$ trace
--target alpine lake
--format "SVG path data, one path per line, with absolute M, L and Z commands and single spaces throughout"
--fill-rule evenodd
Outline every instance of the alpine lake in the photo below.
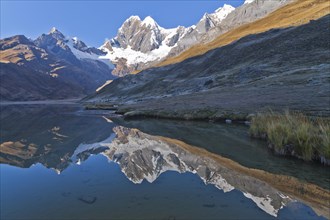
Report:
M 277 156 L 266 147 L 268 143 L 250 138 L 247 125 L 143 118 L 134 120 L 126 120 L 110 111 L 85 110 L 80 104 L 24 104 L 12 105 L 6 104 L 1 105 L 1 149 L 0 153 L 1 219 L 173 219 L 326 219 L 329 208 L 329 202 L 325 206 L 330 187 L 330 176 L 328 167 L 296 159 Z

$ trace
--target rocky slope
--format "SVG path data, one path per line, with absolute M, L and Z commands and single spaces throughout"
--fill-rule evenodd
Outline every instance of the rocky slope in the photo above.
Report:
M 304 25 L 282 29 L 275 29 L 259 34 L 247 36 L 229 45 L 210 51 L 203 55 L 191 58 L 176 64 L 144 71 L 139 74 L 128 76 L 115 80 L 94 95 L 89 97 L 88 101 L 119 105 L 119 112 L 125 113 L 134 110 L 139 110 L 126 115 L 144 115 L 186 119 L 203 118 L 213 119 L 231 117 L 238 117 L 245 118 L 248 114 L 268 108 L 279 110 L 287 108 L 303 111 L 310 114 L 320 114 L 326 116 L 330 116 L 330 88 L 329 84 L 330 52 L 330 45 L 328 40 L 330 23 L 330 15 Z
M 158 66 L 163 66 L 183 61 L 188 58 L 203 54 L 213 49 L 223 46 L 227 45 L 247 35 L 260 33 L 276 28 L 283 28 L 293 26 L 301 25 L 307 23 L 311 20 L 315 20 L 328 14 L 330 10 L 330 6 L 327 0 L 308 0 L 304 1 L 294 1 L 286 2 L 290 4 L 285 5 L 267 16 L 263 18 L 259 19 L 254 22 L 242 25 L 232 29 L 222 34 L 213 40 L 208 43 L 202 42 L 198 44 L 192 46 L 177 56 L 168 57 L 163 61 L 156 65 Z M 227 17 L 235 20 L 237 18 L 231 14 Z M 253 13 L 251 16 L 253 17 Z
M 195 25 L 188 27 L 181 26 L 171 29 L 166 29 L 161 27 L 149 16 L 142 20 L 137 16 L 132 16 L 126 20 L 119 29 L 116 37 L 104 43 L 100 48 L 108 54 L 104 58 L 110 59 L 116 66 L 113 73 L 119 76 L 127 75 L 129 73 L 138 71 L 155 65 L 166 58 L 172 57 L 177 55 L 184 51 L 188 48 L 196 44 L 205 43 L 226 32 L 241 25 L 252 22 L 261 18 L 290 2 L 292 0 L 279 0 L 273 1 L 259 0 L 247 1 L 242 5 L 236 9 L 231 6 L 226 4 L 218 9 L 212 14 L 205 13 L 199 22 Z
M 102 51 L 95 48 L 88 47 L 81 41 L 76 38 L 68 38 L 54 28 L 48 34 L 44 34 L 34 41 L 29 39 L 22 35 L 18 35 L 0 40 L 1 60 L 0 59 L 1 70 L 0 77 L 1 75 L 0 98 L 2 101 L 37 100 L 75 98 L 83 96 L 93 92 L 107 80 L 115 78 L 111 75 L 112 65 L 109 61 L 99 59 L 99 56 L 104 55 Z

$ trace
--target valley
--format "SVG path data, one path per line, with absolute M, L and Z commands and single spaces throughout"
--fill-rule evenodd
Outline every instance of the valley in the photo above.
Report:
M 0 219 L 217 219 L 302 219 L 321 220 L 330 218 L 330 7 L 329 0 L 229 0 L 219 1 L 192 1 L 96 1 L 58 1 L 32 2 L 1 1 L 0 75 Z

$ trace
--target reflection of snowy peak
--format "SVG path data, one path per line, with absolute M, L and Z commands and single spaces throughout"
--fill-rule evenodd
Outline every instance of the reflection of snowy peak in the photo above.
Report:
M 193 171 L 183 162 L 179 158 L 178 152 L 173 151 L 168 145 L 162 142 L 145 138 L 140 138 L 139 136 L 140 132 L 138 130 L 121 127 L 115 127 L 115 131 L 118 137 L 112 142 L 109 150 L 104 153 L 112 160 L 118 163 L 127 177 L 134 183 L 141 183 L 145 179 L 150 183 L 157 179 L 160 174 L 168 170 L 176 171 L 181 173 L 189 171 Z
M 111 160 L 119 164 L 123 173 L 134 183 L 141 183 L 144 179 L 151 183 L 157 179 L 159 175 L 167 171 L 176 171 L 180 173 L 189 172 L 197 174 L 203 180 L 205 184 L 211 184 L 227 193 L 235 189 L 241 191 L 248 198 L 254 201 L 258 207 L 271 215 L 276 216 L 279 210 L 292 200 L 270 186 L 259 180 L 236 171 L 227 167 L 227 160 L 225 163 L 215 160 L 213 156 L 205 151 L 201 151 L 196 148 L 179 141 L 162 137 L 153 136 L 143 133 L 136 129 L 132 129 L 118 126 L 114 128 L 116 136 L 112 141 L 113 136 L 109 137 L 110 143 L 103 142 L 82 146 L 79 152 L 78 157 L 86 154 L 81 150 L 84 149 L 88 152 L 93 151 L 99 148 L 105 147 L 109 148 L 102 153 Z

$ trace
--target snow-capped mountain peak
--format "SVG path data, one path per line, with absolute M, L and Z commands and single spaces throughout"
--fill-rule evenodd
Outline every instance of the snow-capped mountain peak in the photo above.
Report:
M 215 9 L 215 13 L 217 13 L 223 11 L 230 11 L 230 12 L 235 9 L 234 7 L 228 4 L 224 4 L 223 7 L 221 7 L 216 10 Z
M 129 17 L 124 23 L 127 21 L 137 20 L 141 21 L 140 17 L 137 15 L 133 15 Z
M 153 28 L 159 27 L 159 26 L 153 18 L 149 16 L 148 16 L 142 21 L 142 25 L 144 25 L 148 27 Z
M 52 27 L 49 32 L 50 33 L 58 32 L 57 28 L 56 27 Z
M 136 15 L 134 15 L 130 16 L 128 19 L 127 18 L 119 29 L 119 31 L 122 30 L 124 26 L 130 26 L 132 25 L 136 22 L 141 23 L 141 21 L 140 17 Z
M 203 16 L 196 26 L 197 26 L 197 31 L 202 34 L 207 32 L 208 31 L 212 28 L 219 25 L 231 12 L 235 10 L 236 9 L 232 6 L 227 4 L 224 4 L 224 6 L 219 8 L 213 13 L 210 14 L 206 13 Z
M 65 37 L 56 27 L 52 27 L 49 32 L 49 35 L 53 36 L 55 39 L 60 40 L 64 40 L 65 38 Z
M 63 58 L 69 62 L 76 64 L 80 60 L 82 62 L 87 60 L 89 62 L 101 62 L 107 65 L 109 69 L 113 69 L 113 64 L 107 59 L 105 60 L 101 58 L 106 54 L 103 51 L 96 48 L 87 46 L 85 43 L 76 37 L 72 37 L 66 36 L 57 29 L 58 28 L 53 27 L 48 34 L 43 34 L 34 41 L 35 44 L 40 47 L 43 48 L 51 53 Z
M 123 76 L 136 71 L 146 69 L 159 63 L 167 58 L 175 56 L 192 46 L 201 42 L 206 43 L 216 38 L 217 36 L 243 24 L 254 21 L 266 15 L 284 4 L 286 0 L 262 1 L 258 5 L 252 4 L 255 0 L 245 0 L 245 3 L 236 9 L 229 4 L 225 4 L 212 13 L 205 13 L 197 24 L 189 27 L 178 27 L 170 29 L 161 28 L 152 17 L 148 16 L 141 20 L 139 16 L 134 15 L 125 20 L 125 21 L 119 29 L 117 35 L 100 47 L 107 55 L 103 57 L 109 59 L 117 66 L 112 74 Z
M 211 14 L 205 13 L 204 15 L 198 24 L 186 28 L 182 26 L 170 29 L 163 28 L 150 16 L 146 16 L 142 21 L 138 15 L 131 16 L 127 19 L 124 22 L 119 29 L 116 37 L 104 43 L 99 49 L 107 53 L 107 55 L 101 57 L 110 59 L 116 66 L 119 71 L 114 73 L 119 75 L 124 74 L 132 70 L 128 69 L 137 65 L 136 64 L 143 65 L 149 62 L 156 62 L 164 58 L 169 55 L 171 51 L 175 51 L 178 47 L 178 43 L 183 39 L 183 45 L 187 44 L 191 44 L 191 42 L 198 41 L 195 35 L 207 33 L 206 32 L 210 29 L 220 24 L 223 19 L 236 8 L 226 4 Z M 188 35 L 191 37 L 186 37 Z
M 231 12 L 235 10 L 236 9 L 232 6 L 227 4 L 224 4 L 224 6 L 219 8 L 215 11 L 216 12 L 212 14 L 213 17 L 216 21 L 218 23 L 220 22 L 228 16 Z

